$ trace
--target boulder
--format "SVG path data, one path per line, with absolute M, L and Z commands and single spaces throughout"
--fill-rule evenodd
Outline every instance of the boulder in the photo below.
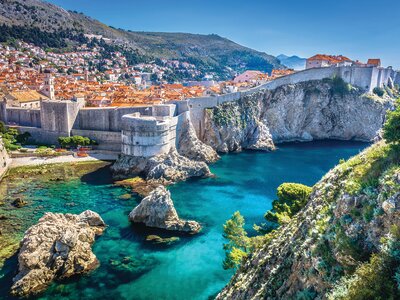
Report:
M 47 213 L 34 225 L 27 230 L 22 241 L 18 257 L 18 263 L 19 271 L 16 277 L 14 277 L 11 292 L 14 296 L 24 297 L 44 291 L 53 280 L 67 278 L 74 275 L 88 272 L 96 268 L 99 263 L 96 257 L 93 253 L 91 247 L 95 240 L 95 236 L 102 234 L 106 225 L 100 216 L 92 211 L 88 210 L 78 215 L 71 214 Z
M 213 175 L 205 162 L 192 160 L 179 154 L 176 149 L 173 149 L 168 153 L 152 157 L 138 157 L 121 154 L 112 167 L 113 175 L 116 180 L 131 178 L 137 176 L 143 176 L 146 181 L 155 181 L 162 184 L 166 184 L 185 180 L 192 177 L 205 177 Z
M 130 212 L 129 217 L 130 221 L 137 223 L 142 223 L 147 226 L 169 230 L 186 232 L 195 234 L 201 230 L 200 224 L 195 221 L 180 220 L 172 202 L 170 192 L 166 190 L 164 186 L 160 186 L 152 191 L 148 196 L 143 199 L 139 205 Z

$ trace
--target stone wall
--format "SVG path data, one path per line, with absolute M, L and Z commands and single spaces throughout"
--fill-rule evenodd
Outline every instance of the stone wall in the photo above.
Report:
M 7 114 L 5 123 L 10 124 L 17 124 L 22 126 L 37 127 L 41 127 L 41 113 L 40 109 L 36 109 L 16 108 L 7 108 L 6 113 Z
M 84 130 L 72 129 L 71 131 L 72 135 L 78 135 L 88 137 L 93 140 L 95 140 L 98 144 L 95 149 L 113 151 L 117 151 L 117 152 L 121 151 L 121 132 L 104 131 Z
M 0 180 L 1 180 L 5 173 L 6 173 L 11 162 L 11 160 L 4 146 L 2 139 L 0 137 Z

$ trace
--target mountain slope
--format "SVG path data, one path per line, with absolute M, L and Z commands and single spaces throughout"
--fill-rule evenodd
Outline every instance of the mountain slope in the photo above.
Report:
M 295 55 L 291 56 L 286 56 L 288 55 L 280 54 L 282 55 L 278 55 L 277 58 L 281 63 L 282 64 L 291 69 L 297 70 L 301 70 L 305 69 L 306 63 L 306 59 Z
M 389 145 L 381 141 L 346 162 L 342 162 L 327 174 L 314 187 L 307 205 L 288 223 L 265 237 L 264 245 L 257 249 L 242 265 L 231 281 L 216 299 L 368 299 L 400 299 L 397 280 L 400 275 L 400 256 L 398 251 L 400 236 L 400 153 L 398 145 Z
M 226 73 L 239 72 L 246 69 L 255 69 L 269 72 L 274 68 L 283 68 L 278 59 L 270 55 L 240 45 L 214 34 L 206 35 L 182 33 L 138 32 L 116 29 L 77 12 L 67 11 L 55 5 L 38 0 L 1 0 L 0 5 L 0 24 L 39 28 L 41 31 L 52 32 L 65 31 L 77 33 L 96 34 L 111 39 L 118 44 L 123 44 L 133 49 L 137 49 L 144 55 L 155 58 L 175 59 L 188 61 L 210 69 Z

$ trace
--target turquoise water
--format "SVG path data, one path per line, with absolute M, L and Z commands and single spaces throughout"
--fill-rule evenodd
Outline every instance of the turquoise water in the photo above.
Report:
M 43 294 L 37 298 L 46 299 L 132 299 L 205 299 L 216 294 L 230 279 L 233 271 L 222 270 L 223 251 L 222 224 L 238 209 L 245 218 L 248 231 L 253 234 L 252 225 L 263 221 L 263 215 L 271 206 L 277 187 L 283 182 L 298 182 L 309 185 L 313 185 L 342 158 L 348 158 L 367 146 L 365 143 L 329 141 L 309 143 L 281 145 L 278 151 L 270 153 L 256 152 L 247 152 L 225 155 L 211 167 L 216 178 L 192 180 L 174 185 L 169 188 L 180 217 L 199 221 L 203 226 L 203 232 L 194 236 L 180 236 L 180 241 L 169 246 L 153 245 L 146 243 L 145 239 L 148 234 L 157 234 L 167 238 L 173 235 L 155 230 L 150 230 L 130 224 L 127 217 L 128 213 L 140 200 L 136 197 L 123 201 L 120 196 L 127 193 L 127 189 L 115 186 L 110 182 L 109 171 L 105 168 L 76 180 L 65 182 L 38 182 L 30 184 L 30 188 L 24 192 L 30 204 L 16 212 L 26 219 L 21 232 L 35 222 L 46 211 L 79 213 L 89 208 L 100 214 L 108 225 L 107 231 L 94 243 L 94 251 L 101 263 L 99 268 L 87 275 L 54 284 Z M 0 273 L 0 298 L 6 298 L 16 266 L 16 257 L 7 261 Z

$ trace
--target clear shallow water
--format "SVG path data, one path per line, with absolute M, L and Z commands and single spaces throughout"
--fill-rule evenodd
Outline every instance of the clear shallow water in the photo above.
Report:
M 136 198 L 125 200 L 118 198 L 128 191 L 123 188 L 114 186 L 110 183 L 108 169 L 103 169 L 77 180 L 62 182 L 33 183 L 24 193 L 29 201 L 30 205 L 16 211 L 25 220 L 21 227 L 21 232 L 38 220 L 45 211 L 80 213 L 87 208 L 98 212 L 109 226 L 103 235 L 99 237 L 94 245 L 94 251 L 101 263 L 99 268 L 87 275 L 71 279 L 66 282 L 53 284 L 39 299 L 102 299 L 106 298 L 123 299 L 205 299 L 216 294 L 230 279 L 233 271 L 222 270 L 223 251 L 222 224 L 238 209 L 245 218 L 247 228 L 252 235 L 252 224 L 263 222 L 263 214 L 270 208 L 278 186 L 284 182 L 297 182 L 309 185 L 313 185 L 342 158 L 348 158 L 367 146 L 365 143 L 329 141 L 319 142 L 281 145 L 278 151 L 270 153 L 256 152 L 247 152 L 225 155 L 211 168 L 216 178 L 192 180 L 174 185 L 169 188 L 180 217 L 199 221 L 203 226 L 203 232 L 194 236 L 180 236 L 180 241 L 170 246 L 156 246 L 146 243 L 145 239 L 148 234 L 157 234 L 167 238 L 174 235 L 131 225 L 128 221 L 127 214 L 140 200 Z M 0 273 L 0 298 L 6 298 L 16 266 L 16 257 L 8 260 Z

